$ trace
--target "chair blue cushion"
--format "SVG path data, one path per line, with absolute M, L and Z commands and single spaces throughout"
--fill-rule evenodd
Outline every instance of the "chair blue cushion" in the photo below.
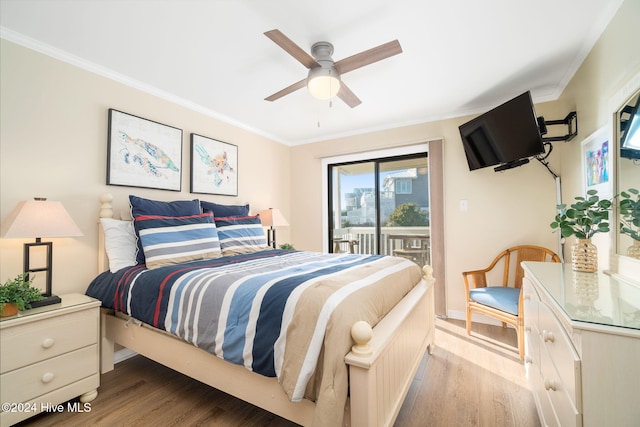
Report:
M 518 306 L 520 291 L 520 289 L 510 287 L 498 286 L 492 286 L 490 287 L 471 289 L 470 292 L 470 299 L 476 302 L 517 316 L 518 314 Z

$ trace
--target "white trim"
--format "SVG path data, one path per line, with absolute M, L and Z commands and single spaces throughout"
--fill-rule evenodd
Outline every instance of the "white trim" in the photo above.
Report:
M 356 161 L 362 161 L 414 154 L 428 152 L 428 142 L 417 143 L 419 144 L 369 151 L 365 151 L 354 153 L 322 158 L 322 251 L 326 251 L 329 246 L 328 237 L 328 166 L 332 164 Z
M 72 54 L 63 50 L 41 42 L 5 27 L 0 26 L 0 38 L 4 39 L 66 63 L 149 94 L 194 111 L 256 134 L 285 145 L 291 146 L 290 142 L 284 141 L 270 134 L 200 105 L 151 85 L 142 82 L 120 73 Z
M 114 364 L 116 364 L 122 362 L 135 356 L 139 354 L 138 353 L 134 351 L 127 348 L 123 348 L 114 352 Z

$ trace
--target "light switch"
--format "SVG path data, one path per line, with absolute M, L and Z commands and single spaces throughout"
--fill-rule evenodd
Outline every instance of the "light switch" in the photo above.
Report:
M 468 200 L 464 199 L 461 199 L 459 202 L 459 206 L 460 212 L 464 212 L 468 211 Z

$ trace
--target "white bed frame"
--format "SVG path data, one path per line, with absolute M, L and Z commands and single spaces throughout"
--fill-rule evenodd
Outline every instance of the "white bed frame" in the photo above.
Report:
M 356 343 L 350 353 L 346 355 L 345 362 L 349 367 L 349 391 L 350 399 L 345 409 L 344 425 L 357 427 L 364 426 L 392 426 L 427 348 L 431 354 L 434 346 L 434 281 L 431 266 L 424 266 L 423 271 L 424 275 L 419 284 L 396 305 L 373 329 L 363 322 L 357 322 L 351 330 Z M 149 327 L 145 327 L 114 315 L 110 310 L 102 309 L 101 320 L 101 373 L 114 370 L 114 344 L 118 344 L 188 376 L 303 426 L 311 426 L 316 405 L 311 401 L 291 402 L 275 378 L 266 377 L 252 372 L 241 366 L 232 364 L 172 336 Z M 100 218 L 112 218 L 111 194 L 105 194 L 100 197 L 101 205 Z M 99 229 L 99 272 L 108 269 L 102 230 Z

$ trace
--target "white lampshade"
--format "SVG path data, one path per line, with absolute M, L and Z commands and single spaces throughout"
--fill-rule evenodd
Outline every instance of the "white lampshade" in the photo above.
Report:
M 288 226 L 289 224 L 284 217 L 279 209 L 270 209 L 272 208 L 261 211 L 259 214 L 260 220 L 263 226 L 273 227 L 282 226 Z
M 309 91 L 315 98 L 323 100 L 329 99 L 335 96 L 340 91 L 341 83 L 337 73 L 330 68 L 317 67 L 310 70 L 307 81 L 307 87 Z
M 38 198 L 32 201 L 21 201 L 7 217 L 2 226 L 1 236 L 5 238 L 16 238 L 69 237 L 81 236 L 83 235 L 60 201 L 47 201 L 46 199 Z

